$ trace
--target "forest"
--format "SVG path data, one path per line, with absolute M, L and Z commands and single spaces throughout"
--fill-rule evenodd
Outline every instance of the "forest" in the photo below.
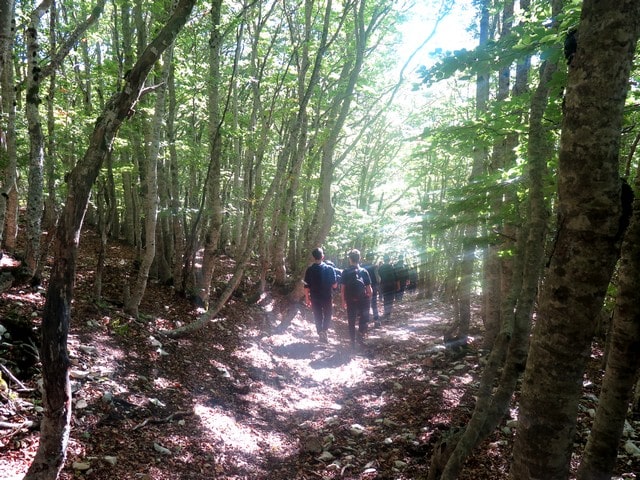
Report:
M 640 90 L 636 56 L 640 24 L 640 2 L 630 0 L 175 0 L 0 0 L 0 479 L 51 479 L 443 479 L 577 480 L 636 479 L 640 473 L 640 212 L 638 164 Z M 355 248 L 379 262 L 402 259 L 416 275 L 389 322 L 369 331 L 365 348 L 355 353 L 347 347 L 346 315 L 336 296 L 330 341 L 318 343 L 311 312 L 305 305 L 303 279 L 316 246 L 339 268 L 347 267 L 347 253 Z

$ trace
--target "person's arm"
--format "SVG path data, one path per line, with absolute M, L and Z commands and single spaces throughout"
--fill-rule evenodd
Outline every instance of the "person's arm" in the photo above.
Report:
M 305 296 L 305 303 L 309 308 L 311 305 L 310 294 L 310 290 L 308 286 L 306 284 L 304 288 Z
M 373 293 L 371 277 L 369 274 L 368 270 L 364 269 L 363 268 L 363 273 L 364 273 L 363 277 L 365 284 L 365 296 L 370 299 Z

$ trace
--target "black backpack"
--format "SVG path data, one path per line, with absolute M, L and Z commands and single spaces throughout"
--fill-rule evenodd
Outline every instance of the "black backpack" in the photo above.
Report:
M 345 288 L 345 298 L 351 300 L 359 300 L 365 297 L 365 283 L 362 274 L 363 269 L 359 268 L 347 268 L 342 273 L 342 282 Z

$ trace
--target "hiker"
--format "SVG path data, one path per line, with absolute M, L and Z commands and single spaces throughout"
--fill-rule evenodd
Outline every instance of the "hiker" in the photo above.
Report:
M 373 253 L 368 253 L 365 258 L 365 262 L 363 266 L 367 271 L 371 280 L 372 294 L 370 300 L 370 308 L 375 327 L 380 327 L 379 313 L 377 304 L 378 298 L 378 288 L 379 282 L 378 267 L 375 263 L 375 257 Z
M 384 262 L 378 269 L 378 273 L 380 277 L 379 289 L 383 299 L 383 318 L 385 322 L 390 321 L 390 317 L 392 312 L 394 299 L 398 288 L 398 283 L 395 270 L 391 262 L 391 258 L 387 253 L 384 257 Z
M 395 302 L 398 303 L 403 300 L 404 294 L 408 280 L 408 271 L 404 261 L 404 256 L 400 255 L 398 260 L 394 266 L 396 274 L 396 278 L 398 282 L 398 287 L 396 291 L 395 298 Z
M 359 320 L 358 329 L 358 344 L 363 345 L 369 319 L 370 298 L 372 293 L 371 281 L 367 270 L 359 266 L 360 258 L 360 253 L 357 249 L 353 249 L 348 253 L 349 266 L 343 270 L 341 281 L 342 302 L 347 311 L 347 316 L 351 347 L 355 349 L 356 339 L 356 320 Z
M 307 306 L 312 308 L 316 328 L 320 341 L 324 343 L 328 343 L 328 337 L 327 333 L 332 319 L 332 312 L 333 308 L 332 295 L 333 289 L 337 287 L 336 269 L 323 262 L 324 258 L 324 253 L 322 249 L 318 247 L 312 251 L 313 263 L 306 270 L 304 278 L 305 302 Z
M 336 283 L 333 289 L 334 291 L 338 292 L 339 288 L 340 281 L 342 273 L 342 270 L 337 267 L 334 262 L 325 259 L 324 262 L 326 264 L 333 268 L 335 270 L 336 278 Z

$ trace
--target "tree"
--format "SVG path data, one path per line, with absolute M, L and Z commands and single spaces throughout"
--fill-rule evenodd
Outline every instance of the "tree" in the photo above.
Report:
M 17 173 L 16 150 L 15 117 L 15 96 L 13 67 L 11 61 L 11 55 L 15 33 L 14 6 L 14 0 L 1 0 L 0 5 L 0 112 L 2 116 L 0 120 L 0 169 L 3 173 L 3 181 L 0 187 L 0 249 L 8 245 L 12 247 L 15 242 L 16 221 L 10 222 L 13 228 L 9 233 L 9 241 L 6 240 L 5 226 L 7 207 L 13 204 L 13 211 L 17 210 L 17 192 L 16 179 Z M 16 215 L 14 212 L 9 218 L 15 219 Z
M 568 476 L 582 378 L 594 331 L 595 316 L 599 311 L 618 256 L 623 230 L 618 154 L 624 105 L 632 61 L 640 28 L 640 5 L 637 1 L 585 0 L 577 33 L 577 50 L 570 59 L 559 155 L 558 184 L 558 231 L 540 299 L 540 307 L 524 376 L 513 462 L 510 475 L 514 479 L 562 479 Z
M 70 427 L 71 405 L 71 394 L 69 378 L 70 363 L 67 345 L 77 252 L 81 229 L 90 193 L 105 158 L 109 153 L 118 130 L 122 123 L 127 119 L 141 92 L 148 74 L 164 50 L 170 46 L 190 15 L 195 0 L 183 0 L 178 3 L 172 16 L 143 52 L 127 77 L 122 89 L 111 98 L 97 121 L 86 153 L 69 174 L 69 194 L 56 233 L 53 246 L 54 260 L 42 320 L 42 336 L 41 355 L 43 378 L 43 401 L 44 411 L 41 427 L 41 437 L 37 453 L 25 477 L 26 480 L 55 480 L 64 464 Z

